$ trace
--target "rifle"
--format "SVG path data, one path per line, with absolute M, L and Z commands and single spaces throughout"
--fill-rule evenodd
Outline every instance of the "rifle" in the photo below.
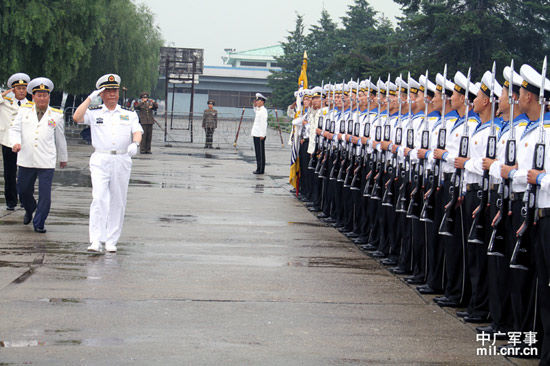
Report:
M 434 168 L 429 177 L 430 187 L 424 195 L 424 205 L 422 209 L 420 221 L 433 222 L 434 217 L 435 197 L 434 190 L 438 192 L 440 188 L 441 172 L 441 160 L 436 158 Z M 441 149 L 445 149 L 446 143 L 446 135 L 447 135 L 445 114 L 446 110 L 446 90 L 447 64 L 445 64 L 444 69 L 442 91 L 441 90 L 442 106 L 441 123 L 442 125 L 438 132 L 437 148 Z
M 349 167 L 352 163 L 351 160 L 352 156 L 351 151 L 351 142 L 345 139 L 345 136 L 343 136 L 342 145 L 343 143 L 343 151 L 341 155 L 341 162 L 339 172 L 338 170 L 337 182 L 341 183 L 344 182 L 344 173 L 348 171 Z M 353 103 L 351 98 L 353 91 L 352 87 L 350 87 L 350 112 L 349 119 L 345 123 L 345 129 L 343 134 L 348 134 L 348 135 L 353 133 L 353 123 L 354 125 L 353 116 Z
M 371 193 L 372 187 L 374 183 L 375 168 L 378 158 L 377 153 L 374 149 L 369 155 L 366 160 L 368 161 L 368 171 L 365 177 L 366 181 L 363 193 L 363 197 L 371 197 Z M 380 92 L 380 85 L 381 81 L 379 80 L 377 83 L 377 106 L 378 104 L 377 112 L 377 116 L 375 122 L 379 122 L 381 114 L 380 111 L 381 107 Z M 364 133 L 365 137 L 370 138 L 370 124 L 370 114 L 369 116 L 369 123 L 365 125 Z M 375 140 L 378 135 L 378 142 L 381 138 L 381 127 L 376 125 L 375 130 Z M 365 147 L 365 153 L 368 153 L 367 149 Z
M 315 137 L 315 146 L 313 154 L 312 154 L 308 164 L 308 170 L 314 170 L 316 165 L 317 165 L 318 156 L 320 148 L 320 136 L 316 134 Z M 318 119 L 317 128 L 322 128 L 323 122 L 323 115 L 322 111 L 323 107 L 323 93 L 324 81 L 322 81 L 321 92 L 321 100 L 320 115 Z M 311 128 L 313 128 L 313 124 L 311 124 Z
M 340 141 L 336 141 L 337 147 L 334 158 L 332 167 L 329 176 L 329 180 L 336 180 L 339 173 L 341 160 L 343 152 L 343 145 Z M 339 130 L 339 134 L 345 133 L 345 121 L 342 121 L 344 116 L 342 116 L 342 120 L 340 121 Z M 344 88 L 345 83 L 343 80 L 342 87 L 342 94 L 341 98 L 343 99 Z M 343 109 L 343 100 L 342 101 L 342 109 Z M 342 110 L 342 114 L 344 111 Z
M 381 200 L 382 196 L 381 195 L 383 173 L 384 173 L 386 161 L 385 151 L 381 149 L 381 151 L 376 151 L 375 153 L 377 156 L 377 160 L 374 177 L 374 185 L 371 194 L 371 199 L 377 200 Z M 389 140 L 391 131 L 391 126 L 389 126 L 389 96 L 390 76 L 388 73 L 388 79 L 385 86 L 386 88 L 386 94 L 387 112 L 388 114 L 384 122 L 384 134 L 383 138 Z M 375 138 L 377 142 L 382 142 L 382 126 L 380 121 L 378 126 L 376 127 Z
M 344 179 L 344 187 L 349 189 L 351 185 L 352 171 L 355 172 L 358 164 L 359 158 L 356 154 L 357 145 L 352 143 L 350 137 L 350 150 L 348 158 L 349 160 L 348 168 L 346 170 L 346 175 Z M 352 114 L 353 126 L 353 136 L 359 137 L 360 129 L 360 125 L 358 121 L 359 115 L 359 79 L 357 80 L 356 99 L 356 109 L 355 114 Z
M 445 210 L 439 229 L 439 234 L 446 236 L 453 236 L 453 231 L 456 220 L 456 212 L 455 207 L 459 201 L 459 196 L 461 195 L 463 180 L 463 169 L 457 168 L 454 173 L 453 173 L 449 187 L 449 196 L 451 197 L 449 201 L 445 206 Z M 463 133 L 460 140 L 459 149 L 459 157 L 464 158 L 468 156 L 469 144 L 469 126 L 468 124 L 470 103 L 468 98 L 471 74 L 471 68 L 469 68 L 468 73 L 466 87 L 465 98 L 466 112 L 464 116 L 465 120 L 463 129 Z
M 535 225 L 538 218 L 535 214 L 536 204 L 537 184 L 528 184 L 528 188 L 524 198 L 524 205 L 521 211 L 523 221 L 520 227 L 516 233 L 517 238 L 511 259 L 510 268 L 525 270 L 529 270 L 529 255 L 528 250 L 522 240 L 525 233 L 531 225 Z M 545 150 L 545 141 L 544 118 L 546 103 L 544 95 L 546 74 L 547 70 L 547 57 L 545 57 L 543 62 L 541 86 L 539 96 L 539 103 L 541 107 L 539 123 L 539 140 L 534 149 L 533 165 L 533 169 L 540 170 L 544 170 Z
M 498 197 L 495 203 L 497 212 L 491 223 L 492 231 L 488 246 L 487 255 L 504 257 L 505 249 L 504 233 L 505 229 L 503 219 L 508 211 L 509 216 L 512 212 L 510 194 L 512 187 L 512 178 L 506 178 L 499 184 Z M 514 108 L 516 102 L 513 97 L 514 60 L 512 60 L 510 67 L 511 73 L 508 88 L 508 99 L 510 106 L 510 137 L 507 142 L 505 156 L 505 164 L 509 166 L 514 166 L 516 162 L 516 134 L 514 122 Z
M 365 144 L 360 144 L 361 146 L 358 157 L 358 163 L 354 171 L 354 174 L 350 185 L 352 190 L 360 190 L 360 184 L 361 186 L 360 177 L 362 171 L 365 167 L 367 159 L 367 150 Z M 367 104 L 366 117 L 367 119 L 364 126 L 363 135 L 364 137 L 369 138 L 370 136 L 370 105 L 371 97 L 370 99 L 371 81 L 370 76 L 367 82 Z M 360 140 L 362 138 L 358 136 Z
M 396 152 L 392 154 L 391 160 L 387 167 L 387 172 L 389 175 L 388 179 L 385 184 L 385 189 L 382 200 L 382 205 L 385 206 L 392 207 L 395 187 L 396 176 L 398 176 L 399 168 L 398 162 L 397 149 Z M 401 110 L 402 106 L 401 95 L 402 77 L 401 74 L 396 81 L 397 87 L 398 114 L 397 116 L 395 136 L 394 140 L 396 145 L 400 145 L 402 138 L 402 129 L 400 125 L 401 121 Z
M 240 120 L 236 134 L 235 139 L 233 146 L 235 147 L 237 146 L 237 142 L 241 126 L 242 123 L 245 110 L 245 108 L 243 107 L 241 115 Z
M 406 213 L 407 211 L 406 207 L 408 206 L 407 199 L 406 189 L 411 180 L 410 173 L 410 157 L 408 153 L 404 160 L 404 165 L 401 171 L 401 177 L 402 181 L 400 186 L 396 206 L 396 212 L 402 213 Z M 407 91 L 408 115 L 409 120 L 407 124 L 407 146 L 410 150 L 414 148 L 414 132 L 412 118 L 412 102 L 410 94 L 411 82 L 410 72 L 409 71 L 407 82 L 409 84 L 409 88 Z
M 407 211 L 407 218 L 420 218 L 422 206 L 421 202 L 422 200 L 422 191 L 424 188 L 425 182 L 424 175 L 425 159 L 419 159 L 416 170 L 415 170 L 413 179 L 414 185 L 410 195 L 411 197 Z M 426 70 L 424 89 L 424 97 L 425 107 L 423 125 L 423 129 L 421 137 L 421 149 L 429 149 L 429 134 L 428 111 L 429 101 L 427 96 L 428 88 L 428 70 Z
M 325 150 L 323 158 L 321 162 L 321 165 L 319 169 L 319 175 L 318 173 L 319 178 L 326 179 L 325 173 L 330 156 L 333 152 L 333 139 L 323 139 L 325 146 Z M 330 117 L 328 121 L 325 121 L 325 129 L 331 133 L 335 133 L 335 123 L 334 119 L 335 107 L 335 89 L 333 85 L 332 90 L 332 104 L 331 102 L 332 109 L 330 113 Z
M 489 205 L 489 170 L 484 170 L 482 181 L 482 189 L 478 191 L 478 195 L 480 198 L 480 203 L 473 212 L 473 221 L 470 230 L 468 240 L 469 243 L 480 244 L 484 244 L 484 236 L 485 228 L 484 221 L 487 209 Z M 486 157 L 494 160 L 496 157 L 496 127 L 494 123 L 494 117 L 496 100 L 494 93 L 496 66 L 496 62 L 494 62 L 491 73 L 490 99 L 491 105 L 491 131 L 487 141 Z

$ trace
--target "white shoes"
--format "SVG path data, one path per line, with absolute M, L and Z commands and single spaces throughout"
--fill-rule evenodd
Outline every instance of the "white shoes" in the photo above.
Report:
M 99 241 L 94 241 L 87 249 L 88 251 L 95 252 L 101 252 L 101 245 Z
M 108 252 L 113 252 L 113 253 L 117 251 L 116 244 L 114 244 L 106 243 L 105 246 L 105 250 Z

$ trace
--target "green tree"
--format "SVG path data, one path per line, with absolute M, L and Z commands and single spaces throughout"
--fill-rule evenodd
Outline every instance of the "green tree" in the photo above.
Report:
M 538 64 L 543 57 L 548 52 L 549 34 L 548 14 L 550 13 L 550 5 L 544 5 L 542 1 L 494 0 L 468 0 L 459 2 L 448 0 L 394 0 L 402 5 L 405 16 L 399 24 L 404 33 L 402 50 L 411 61 L 408 65 L 413 69 L 432 69 L 441 70 L 446 62 L 451 70 L 465 70 L 471 66 L 473 78 L 479 78 L 490 67 L 494 60 L 501 70 L 513 58 L 519 63 L 528 62 Z
M 297 82 L 300 72 L 303 58 L 303 54 L 306 49 L 306 44 L 304 30 L 303 16 L 297 13 L 296 20 L 295 29 L 288 34 L 286 41 L 280 43 L 285 54 L 275 59 L 282 71 L 273 72 L 268 78 L 268 82 L 273 91 L 272 97 L 269 102 L 271 106 L 275 106 L 280 108 L 285 107 L 293 102 L 293 93 L 297 88 Z M 309 74 L 309 65 L 308 67 L 308 76 Z
M 143 6 L 137 6 L 130 0 L 30 0 L 26 1 L 4 0 L 0 5 L 0 47 L 4 52 L 4 56 L 0 60 L 0 80 L 6 80 L 13 72 L 27 72 L 31 77 L 44 76 L 52 79 L 57 90 L 64 90 L 70 93 L 86 93 L 93 88 L 98 77 L 109 72 L 119 73 L 131 93 L 135 94 L 144 89 L 149 89 L 155 85 L 158 75 L 158 66 L 159 49 L 162 44 L 159 28 L 154 25 L 153 16 L 149 9 Z

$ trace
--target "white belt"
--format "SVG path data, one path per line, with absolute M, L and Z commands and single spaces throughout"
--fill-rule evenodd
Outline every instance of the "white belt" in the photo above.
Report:
M 117 155 L 127 154 L 127 151 L 125 150 L 103 150 L 95 149 L 95 153 L 100 153 L 104 154 Z

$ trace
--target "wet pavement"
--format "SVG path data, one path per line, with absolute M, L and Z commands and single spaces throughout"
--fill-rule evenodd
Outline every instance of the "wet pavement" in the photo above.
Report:
M 453 313 L 434 306 L 430 296 L 419 296 L 412 288 L 365 255 L 336 230 L 323 224 L 290 195 L 287 180 L 289 153 L 275 134 L 268 137 L 266 175 L 251 175 L 256 166 L 248 135 L 242 135 L 237 150 L 228 143 L 219 149 L 203 150 L 200 143 L 163 145 L 158 136 L 151 155 L 140 155 L 134 161 L 124 230 L 116 254 L 97 255 L 86 252 L 91 191 L 87 162 L 92 147 L 69 141 L 69 167 L 55 174 L 52 210 L 46 224 L 47 234 L 35 234 L 30 226 L 22 226 L 23 210 L 5 211 L 2 193 L 0 208 L 0 365 L 16 364 L 75 365 L 135 364 L 240 365 L 535 365 L 535 361 L 511 361 L 499 356 L 475 356 L 477 347 L 474 326 L 462 323 Z

